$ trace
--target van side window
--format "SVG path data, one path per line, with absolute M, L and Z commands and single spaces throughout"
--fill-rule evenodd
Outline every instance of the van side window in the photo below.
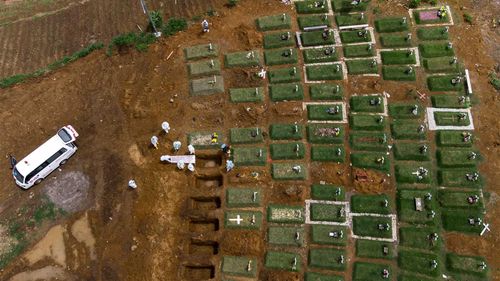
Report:
M 66 148 L 62 148 L 44 162 L 39 166 L 35 169 L 26 177 L 25 182 L 29 182 L 34 176 L 40 172 L 49 165 L 66 152 L 67 150 Z
M 50 163 L 49 164 L 53 162 L 68 150 L 66 148 L 62 148 L 53 155 L 49 158 L 48 158 L 46 162 Z

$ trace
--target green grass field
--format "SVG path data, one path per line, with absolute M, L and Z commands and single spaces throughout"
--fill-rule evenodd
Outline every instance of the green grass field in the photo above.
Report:
M 379 152 L 387 151 L 388 147 L 387 139 L 387 135 L 382 132 L 352 132 L 350 135 L 350 142 L 352 150 L 373 151 L 381 151 Z
M 356 194 L 351 197 L 351 211 L 357 213 L 365 213 L 386 214 L 390 214 L 392 207 L 392 200 L 388 196 L 384 194 L 378 195 L 374 195 Z M 387 200 L 387 207 L 385 204 Z
M 388 107 L 389 113 L 389 115 L 395 119 L 418 119 L 423 116 L 424 109 L 421 105 L 416 103 L 414 104 L 409 104 L 393 103 L 388 105 L 389 109 Z M 415 108 L 416 106 L 416 111 L 414 110 Z
M 353 114 L 349 116 L 349 123 L 351 130 L 372 131 L 384 131 L 386 127 L 387 121 L 385 117 L 383 116 L 363 114 Z
M 299 140 L 303 138 L 304 132 L 304 127 L 303 125 L 295 124 L 271 124 L 269 129 L 270 133 L 270 138 L 273 140 Z
M 306 75 L 308 80 L 316 81 L 333 80 L 343 80 L 343 70 L 341 64 L 330 64 L 328 65 L 312 65 L 306 66 Z
M 426 163 L 417 163 L 415 164 L 399 164 L 395 166 L 396 177 L 397 183 L 411 183 L 409 184 L 417 183 L 430 184 L 433 175 L 431 167 Z M 427 175 L 422 174 L 421 177 L 423 178 L 419 178 L 416 174 L 419 167 L 422 167 L 428 171 Z
M 262 222 L 262 213 L 254 211 L 243 211 L 240 210 L 236 211 L 228 211 L 224 212 L 224 229 L 237 229 L 258 230 L 261 228 Z M 242 220 L 239 225 L 234 219 L 239 215 Z
M 404 274 L 400 274 L 398 278 L 398 281 L 435 281 L 437 280 L 429 277 L 423 277 L 420 275 L 416 275 L 408 273 L 402 273 Z
M 335 40 L 334 36 L 333 31 L 329 30 L 329 31 L 318 30 L 320 31 L 316 31 L 304 32 L 300 34 L 302 45 L 307 47 L 308 46 L 330 45 L 331 45 L 335 44 Z
M 262 130 L 261 128 L 234 128 L 230 129 L 230 140 L 232 144 L 238 144 L 255 143 L 259 143 L 263 141 Z
M 299 224 L 304 222 L 304 208 L 301 206 L 282 205 L 270 204 L 267 209 L 267 216 L 268 222 L 277 223 L 282 223 Z
M 438 195 L 438 200 L 441 206 L 441 207 L 449 209 L 475 209 L 482 210 L 484 207 L 484 202 L 482 197 L 479 191 L 463 191 L 443 190 L 439 190 Z M 470 204 L 467 199 L 471 196 L 477 196 L 478 200 L 476 203 Z
M 331 0 L 333 10 L 338 13 L 342 13 L 359 12 L 366 11 L 370 4 L 371 0 L 366 0 L 356 5 L 352 5 L 352 1 L 350 0 Z
M 447 32 L 445 27 L 433 27 L 429 28 L 418 28 L 417 31 L 417 35 L 418 39 L 423 41 L 444 40 L 448 40 L 449 38 L 449 33 Z
M 340 32 L 341 43 L 345 44 L 355 43 L 370 42 L 372 40 L 370 32 L 367 31 L 369 30 L 357 30 L 353 31 L 346 31 Z
M 322 48 L 317 48 L 307 49 L 303 50 L 303 55 L 305 64 L 306 63 L 313 63 L 332 62 L 339 61 L 338 52 L 335 47 L 320 47 Z
M 459 91 L 463 90 L 464 86 L 464 80 L 462 80 L 462 82 L 454 84 L 452 83 L 452 79 L 456 78 L 458 76 L 456 75 L 447 75 L 443 76 L 431 76 L 427 77 L 427 82 L 429 90 L 434 91 Z
M 346 157 L 345 150 L 343 145 L 338 145 L 334 146 L 328 145 L 330 146 L 312 146 L 311 149 L 311 160 L 314 161 L 331 162 L 344 163 Z
M 480 159 L 478 151 L 474 151 L 470 149 L 437 149 L 437 155 L 438 165 L 443 168 L 447 168 L 474 167 L 478 164 Z M 472 158 L 472 155 L 476 154 L 475 158 Z
M 441 276 L 442 268 L 443 266 L 440 258 L 438 255 L 430 253 L 425 253 L 412 250 L 400 250 L 398 254 L 398 265 L 400 269 L 406 270 L 411 272 L 416 273 L 427 275 L 432 277 L 436 277 Z M 434 260 L 438 265 L 435 267 L 431 266 L 431 264 Z
M 391 266 L 387 264 L 360 262 L 358 261 L 354 263 L 353 275 L 352 280 L 355 281 L 387 281 L 387 279 L 382 277 L 382 271 L 385 269 L 389 271 L 389 276 L 392 276 Z
M 382 73 L 384 80 L 401 81 L 416 81 L 416 73 L 413 67 L 409 66 L 383 66 L 382 69 Z
M 268 227 L 267 239 L 268 243 L 274 245 L 288 246 L 292 246 L 299 247 L 303 245 L 304 241 L 304 228 L 300 227 L 289 227 L 273 226 Z
M 423 43 L 419 44 L 420 55 L 425 58 L 429 58 L 449 56 L 454 56 L 454 49 L 448 47 L 448 43 L 440 43 L 431 42 L 427 43 Z
M 341 201 L 345 200 L 345 190 L 343 187 L 335 185 L 325 184 L 313 184 L 311 187 L 311 198 L 315 200 Z
M 350 100 L 350 107 L 352 111 L 356 112 L 379 113 L 384 113 L 384 100 L 382 96 L 378 95 L 360 95 L 358 96 L 352 96 Z
M 391 125 L 391 129 L 392 135 L 394 139 L 403 140 L 422 140 L 426 139 L 427 132 L 427 128 L 424 126 L 423 130 L 419 130 L 423 124 L 423 123 L 417 121 L 411 120 L 396 120 Z
M 390 162 L 389 158 L 385 153 L 363 152 L 364 153 L 358 152 L 354 152 L 350 155 L 352 166 L 354 167 L 366 169 L 370 169 L 380 171 L 386 173 L 390 173 Z
M 269 251 L 266 254 L 264 264 L 266 268 L 273 269 L 289 271 L 296 272 L 300 272 L 302 267 L 302 260 L 299 254 L 287 252 Z M 295 262 L 296 260 L 296 264 L 294 264 Z
M 261 31 L 277 30 L 282 29 L 290 29 L 291 27 L 291 19 L 290 15 L 286 14 L 280 14 L 278 15 L 274 15 L 261 17 L 257 19 L 256 20 L 256 24 L 258 29 Z
M 448 95 L 435 95 L 431 96 L 431 99 L 433 107 L 440 108 L 469 108 L 471 105 L 470 99 L 463 96 L 461 97 L 456 95 L 450 94 Z
M 238 67 L 248 67 L 257 66 L 261 65 L 261 61 L 260 54 L 257 50 L 254 50 L 250 51 L 245 51 L 241 52 L 229 53 L 225 55 L 225 65 L 227 68 Z
M 440 236 L 440 229 L 433 227 L 426 227 L 407 226 L 403 227 L 400 227 L 399 232 L 400 241 L 399 246 L 403 247 L 434 252 L 440 252 L 443 246 L 443 240 Z M 431 238 L 434 233 L 438 234 L 437 241 Z
M 307 116 L 309 120 L 334 121 L 343 121 L 343 110 L 341 104 L 308 104 L 307 107 Z
M 452 187 L 475 188 L 482 188 L 483 184 L 483 178 L 479 173 L 479 177 L 477 181 L 473 181 L 467 180 L 466 174 L 474 174 L 478 170 L 474 168 L 469 168 L 467 169 L 452 169 L 442 170 L 438 171 L 438 181 L 440 185 L 448 187 Z
M 327 245 L 346 246 L 348 239 L 348 234 L 349 232 L 346 226 L 313 224 L 311 225 L 310 238 L 312 243 L 315 244 Z M 333 237 L 329 234 L 332 233 L 337 232 L 338 236 L 337 237 Z M 342 235 L 339 234 L 342 233 Z
M 464 135 L 469 133 L 472 137 L 473 136 L 473 132 L 467 131 L 438 131 L 436 134 L 436 142 L 438 146 L 443 147 L 471 147 L 474 141 L 474 137 L 469 138 L 472 139 L 469 141 L 465 141 L 464 139 Z
M 283 32 L 280 32 L 268 33 L 264 35 L 263 41 L 263 45 L 265 49 L 269 49 L 287 47 L 292 47 L 295 45 L 295 41 L 294 36 L 291 32 L 287 31 Z
M 283 101 L 288 100 L 286 101 L 295 100 L 303 100 L 304 96 L 304 92 L 301 84 L 290 83 L 292 84 L 286 84 L 270 85 L 269 87 L 270 99 L 275 102 L 278 101 Z
M 353 216 L 353 233 L 356 235 L 366 237 L 388 238 L 392 238 L 392 225 L 391 218 L 387 217 L 358 216 Z M 389 229 L 379 229 L 379 224 L 385 227 L 389 224 Z
M 432 191 L 428 189 L 418 189 L 410 190 L 402 189 L 398 190 L 396 200 L 397 204 L 398 218 L 400 222 L 412 224 L 429 225 L 435 225 L 438 220 L 438 214 L 437 203 L 435 197 L 436 194 Z M 415 198 L 421 198 L 422 204 L 422 211 L 416 211 Z M 433 218 L 430 211 L 434 211 L 436 213 Z M 431 194 L 432 198 L 429 200 L 428 194 Z
M 398 32 L 407 31 L 409 28 L 408 19 L 404 20 L 403 17 L 393 17 L 389 18 L 375 19 L 375 27 L 377 31 L 377 32 L 381 33 L 388 32 Z
M 267 149 L 263 147 L 233 147 L 232 150 L 232 155 L 235 166 L 265 166 L 267 159 Z
M 225 274 L 235 276 L 252 277 L 256 277 L 259 270 L 257 260 L 253 258 L 238 256 L 223 256 L 222 261 L 221 271 Z M 254 265 L 248 271 L 248 264 L 249 262 Z
M 299 142 L 288 142 L 290 143 L 271 144 L 270 146 L 271 158 L 274 160 L 299 159 L 303 159 L 305 154 L 305 147 L 303 143 Z
M 442 211 L 442 222 L 444 230 L 448 231 L 457 232 L 461 232 L 469 234 L 479 234 L 483 228 L 482 224 L 478 224 L 477 221 L 478 218 L 484 221 L 484 215 L 482 211 L 461 209 L 462 210 L 446 210 L 446 209 Z M 471 225 L 468 220 L 472 218 L 476 222 Z
M 470 125 L 470 121 L 469 116 L 466 111 L 460 112 L 443 112 L 435 111 L 434 114 L 434 118 L 437 126 L 468 126 Z
M 423 145 L 429 147 L 429 143 L 403 142 L 398 142 L 394 144 L 393 151 L 395 160 L 418 161 L 430 161 L 430 149 L 423 149 Z
M 479 265 L 483 263 L 486 263 L 486 259 L 482 257 L 476 256 L 459 255 L 454 253 L 448 253 L 446 256 L 446 267 L 449 271 L 453 272 L 469 274 L 474 276 L 486 278 L 490 270 L 488 266 L 486 268 L 482 269 Z
M 268 71 L 268 76 L 270 84 L 271 83 L 281 83 L 300 82 L 301 80 L 301 69 L 296 66 L 292 66 L 294 67 L 275 68 Z
M 346 65 L 348 70 L 348 73 L 351 75 L 372 74 L 378 74 L 378 64 L 372 59 L 363 59 L 361 60 L 352 60 L 346 61 Z
M 305 29 L 303 28 L 321 26 L 331 27 L 331 22 L 327 14 L 321 14 L 319 15 L 311 15 L 301 16 L 297 17 L 298 24 L 300 29 Z
M 272 176 L 274 180 L 305 180 L 307 177 L 307 171 L 306 167 L 302 164 L 292 163 L 273 163 L 271 173 L 272 171 Z M 292 169 L 296 166 L 300 166 L 300 171 L 296 171 Z
M 322 83 L 320 84 L 313 84 L 309 86 L 309 90 L 310 98 L 313 100 L 342 100 L 343 98 L 343 86 L 339 84 L 327 83 Z
M 265 92 L 263 87 L 258 87 L 254 88 L 233 88 L 229 89 L 230 98 L 232 102 L 236 103 L 249 102 L 261 102 L 264 100 L 264 96 Z
M 338 205 L 318 203 L 311 203 L 310 212 L 310 217 L 311 221 L 335 222 L 345 222 L 346 220 L 345 207 L 342 205 Z
M 298 50 L 293 48 L 285 48 L 287 49 L 267 50 L 264 53 L 264 57 L 266 65 L 277 65 L 292 64 L 296 64 L 298 61 Z
M 252 207 L 256 207 L 260 206 L 261 200 L 261 188 L 228 188 L 226 191 L 226 206 L 229 208 Z
M 342 262 L 340 261 L 342 257 L 346 257 L 346 251 L 342 250 L 330 248 L 321 248 L 319 249 L 310 249 L 309 252 L 308 265 L 312 268 L 326 269 L 338 271 L 342 271 L 346 269 L 346 261 Z
M 414 52 L 407 50 L 395 50 L 393 51 L 382 51 L 381 53 L 381 57 L 383 64 L 389 65 L 412 64 L 416 64 L 416 57 Z
M 434 73 L 460 73 L 463 67 L 458 63 L 453 63 L 453 57 L 449 57 L 445 56 L 443 57 L 428 58 L 423 60 L 423 65 L 425 68 L 427 72 Z
M 216 44 L 200 44 L 202 45 L 198 45 L 185 48 L 184 51 L 185 56 L 186 60 L 195 60 L 205 58 L 214 58 L 218 56 L 219 52 L 219 46 Z
M 395 245 L 392 243 L 379 241 L 365 240 L 361 239 L 357 239 L 355 244 L 356 254 L 357 257 L 365 258 L 378 259 L 393 259 L 396 255 Z M 384 252 L 384 248 L 388 249 Z
M 404 47 L 408 47 L 412 46 L 412 40 L 408 38 L 407 33 L 404 33 L 400 34 L 384 34 L 380 35 L 380 41 L 382 46 L 388 48 Z
M 221 68 L 221 66 L 219 60 L 215 60 L 211 59 L 213 60 L 207 60 L 196 62 L 188 63 L 188 72 L 190 77 L 211 75 L 220 74 Z
M 371 44 L 366 44 L 361 45 L 348 45 L 343 47 L 344 56 L 348 58 L 357 57 L 371 57 L 375 56 L 375 47 Z
M 334 124 L 309 124 L 307 127 L 307 138 L 310 143 L 319 144 L 344 143 L 344 136 L 345 132 L 344 127 Z M 338 133 L 336 130 L 338 127 Z
M 335 17 L 336 22 L 338 26 L 343 26 L 358 25 L 367 24 L 368 22 L 367 16 L 362 17 L 360 13 L 356 14 L 337 14 Z
M 303 1 L 299 1 L 295 2 L 295 7 L 298 14 L 310 14 L 327 13 L 328 11 L 328 5 L 326 1 L 327 0 L 321 0 L 317 1 L 311 0 L 307 0 Z
M 334 274 L 327 274 L 312 272 L 306 272 L 305 275 L 305 281 L 344 281 L 344 280 L 343 276 L 341 276 Z

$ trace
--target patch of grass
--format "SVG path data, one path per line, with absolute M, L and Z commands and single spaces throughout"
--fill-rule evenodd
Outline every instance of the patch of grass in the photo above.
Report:
M 339 60 L 338 55 L 338 51 L 334 48 L 336 47 L 320 47 L 322 48 L 317 48 L 307 49 L 303 50 L 303 55 L 305 63 L 313 63 L 330 62 L 334 62 Z
M 303 125 L 295 124 L 274 124 L 270 125 L 270 138 L 273 140 L 299 140 L 303 138 L 304 132 L 304 127 Z
M 261 189 L 257 188 L 228 188 L 226 191 L 226 206 L 229 208 L 254 207 L 258 207 L 261 203 Z
M 408 47 L 412 46 L 412 40 L 408 38 L 408 33 L 403 33 L 405 34 L 384 34 L 380 35 L 380 41 L 382 46 L 387 48 L 404 47 Z
M 167 22 L 162 28 L 163 37 L 164 36 L 170 36 L 187 29 L 188 25 L 188 24 L 186 20 L 187 19 L 171 17 Z
M 367 24 L 368 22 L 367 16 L 362 17 L 360 13 L 358 14 L 337 14 L 335 17 L 336 22 L 339 27 L 342 26 L 358 25 Z
M 222 263 L 221 270 L 224 274 L 231 275 L 249 277 L 256 277 L 258 270 L 257 261 L 255 258 L 251 258 L 240 256 L 222 256 Z M 253 266 L 249 269 L 248 271 L 248 265 L 250 261 Z
M 448 253 L 446 256 L 446 267 L 449 271 L 453 272 L 462 273 L 468 274 L 480 277 L 487 277 L 489 272 L 489 267 L 484 268 L 486 269 L 481 269 L 480 264 L 485 263 L 486 265 L 486 260 L 484 257 L 476 256 L 459 255 L 454 253 Z
M 58 211 L 57 207 L 52 202 L 48 201 L 43 204 L 37 207 L 34 211 L 33 216 L 33 220 L 35 221 L 36 225 L 41 225 L 42 221 L 49 220 L 53 221 L 57 217 Z
M 292 163 L 273 163 L 272 166 L 272 176 L 274 180 L 305 180 L 307 177 L 307 171 L 306 167 L 302 164 Z M 300 166 L 300 171 L 295 170 L 292 168 L 296 166 Z
M 294 246 L 299 247 L 303 245 L 304 241 L 304 228 L 300 227 L 284 227 L 270 226 L 268 230 L 268 238 L 267 240 L 269 244 L 288 246 Z
M 429 28 L 419 28 L 417 31 L 417 35 L 419 40 L 425 41 L 440 40 L 448 40 L 449 38 L 449 34 L 447 31 L 446 27 L 433 27 Z
M 396 199 L 397 205 L 398 217 L 399 221 L 411 224 L 431 225 L 435 225 L 438 218 L 437 210 L 437 205 L 435 197 L 435 193 L 431 189 L 426 189 L 410 190 L 402 189 L 398 190 Z M 421 198 L 423 210 L 421 211 L 416 211 L 415 198 Z M 431 214 L 431 211 L 437 212 L 433 218 Z M 428 194 L 429 194 L 433 197 L 429 200 Z
M 368 281 L 366 280 L 375 281 L 385 281 L 388 279 L 383 278 L 382 273 L 384 269 L 389 271 L 389 276 L 392 276 L 391 266 L 387 264 L 374 263 L 360 262 L 355 262 L 353 272 L 353 281 Z
M 262 129 L 260 128 L 234 128 L 230 129 L 230 139 L 232 144 L 238 144 L 255 143 L 259 143 L 263 141 Z
M 391 214 L 391 204 L 392 206 L 391 200 L 388 196 L 384 194 L 378 195 L 374 195 L 356 194 L 351 197 L 351 211 L 355 213 L 364 213 L 387 214 Z M 387 202 L 387 208 L 385 202 Z
M 121 34 L 112 38 L 111 42 L 108 46 L 107 53 L 108 56 L 111 56 L 115 48 L 120 52 L 124 51 L 131 47 L 135 47 L 137 51 L 143 52 L 147 51 L 149 45 L 156 42 L 157 38 L 151 33 L 139 33 L 131 32 L 129 33 Z
M 427 253 L 420 252 L 412 250 L 400 250 L 398 254 L 398 265 L 400 269 L 406 270 L 412 272 L 426 275 L 434 277 L 440 276 L 442 271 L 442 264 L 439 256 L 435 254 Z M 432 261 L 437 262 L 437 267 L 432 267 L 431 265 Z
M 371 42 L 371 33 L 366 30 L 357 30 L 353 31 L 346 31 L 340 32 L 340 36 L 342 44 L 358 43 L 367 42 Z
M 309 86 L 310 99 L 314 100 L 342 100 L 343 98 L 343 88 L 341 85 L 337 84 L 332 84 L 323 83 L 319 84 L 314 84 Z
M 203 45 L 198 45 L 185 48 L 184 51 L 185 56 L 186 60 L 195 60 L 205 58 L 210 58 L 217 57 L 219 53 L 219 46 L 216 44 L 201 44 Z
M 309 124 L 307 127 L 307 138 L 310 143 L 318 144 L 343 143 L 344 139 L 344 126 L 339 126 L 335 124 Z M 338 131 L 335 129 L 338 128 Z
M 334 270 L 338 271 L 342 271 L 346 269 L 346 262 L 339 262 L 342 258 L 346 257 L 346 251 L 342 250 L 330 248 L 320 248 L 318 249 L 309 249 L 309 256 L 308 263 L 309 267 L 314 268 Z
M 483 228 L 482 224 L 477 224 L 477 220 L 478 218 L 484 221 L 484 215 L 482 211 L 462 209 L 460 210 L 448 210 L 444 209 L 442 212 L 442 221 L 444 230 L 448 231 L 459 232 L 474 234 L 479 234 Z M 476 223 L 472 224 L 474 225 L 469 224 L 469 220 L 470 218 L 474 219 Z
M 443 147 L 472 147 L 474 140 L 473 136 L 470 138 L 470 141 L 464 141 L 464 135 L 467 134 L 473 135 L 473 132 L 469 131 L 438 131 L 436 134 L 436 142 L 438 146 Z
M 271 157 L 274 160 L 299 159 L 303 159 L 305 154 L 305 147 L 303 143 L 299 142 L 289 142 L 291 143 L 273 144 L 270 145 Z
M 338 205 L 318 203 L 311 203 L 310 212 L 310 217 L 311 221 L 337 222 L 345 222 L 346 220 L 345 207 L 342 205 Z
M 398 142 L 394 144 L 393 152 L 396 160 L 417 161 L 430 161 L 430 149 L 423 150 L 423 145 L 429 147 L 428 143 L 420 143 L 410 142 L 406 143 L 402 142 Z
M 324 26 L 329 27 L 331 26 L 330 20 L 327 14 L 322 14 L 320 15 L 315 15 L 299 16 L 297 19 L 300 30 L 308 27 Z
M 237 229 L 258 230 L 261 228 L 262 222 L 262 213 L 254 211 L 243 211 L 240 210 L 236 211 L 228 211 L 224 212 L 224 229 Z M 239 225 L 236 221 L 232 221 L 239 215 L 242 220 Z
M 416 73 L 413 67 L 409 66 L 383 66 L 382 71 L 383 76 L 384 80 L 401 81 L 416 81 Z
M 258 18 L 256 21 L 257 28 L 261 31 L 277 30 L 282 29 L 290 29 L 291 27 L 291 19 L 290 15 L 286 14 L 281 14 L 277 15 L 274 15 L 262 17 Z
M 212 77 L 202 77 L 190 80 L 189 82 L 190 96 L 198 96 L 209 95 L 220 94 L 225 92 L 224 83 L 224 78 L 220 75 L 215 75 Z
M 371 2 L 370 0 L 366 0 L 356 5 L 351 5 L 352 1 L 350 0 L 332 0 L 331 3 L 332 3 L 332 7 L 335 12 L 342 13 L 359 12 L 366 11 Z
M 355 244 L 356 252 L 356 256 L 361 258 L 384 259 L 394 259 L 396 252 L 394 243 L 379 241 L 365 240 L 361 239 L 357 239 Z M 384 248 L 387 248 L 387 252 L 384 254 Z
M 253 51 L 248 51 L 229 53 L 225 55 L 225 65 L 227 68 L 238 67 L 248 67 L 257 66 L 261 65 L 261 60 L 259 52 L 256 50 L 251 50 Z
M 381 53 L 381 57 L 383 64 L 390 65 L 412 64 L 416 64 L 416 57 L 414 52 L 409 50 L 395 50 L 393 51 L 382 51 Z
M 419 275 L 415 275 L 406 273 L 404 273 L 400 275 L 399 274 L 398 281 L 435 281 L 436 279 L 431 278 L 427 277 L 423 277 Z
M 262 87 L 257 87 L 255 88 L 235 88 L 229 89 L 230 98 L 232 102 L 236 103 L 249 102 L 262 102 L 264 98 L 264 88 Z
M 425 68 L 427 72 L 436 73 L 457 73 L 461 72 L 463 67 L 458 63 L 454 63 L 453 58 L 454 57 L 435 57 L 437 58 L 432 58 L 424 59 L 423 61 L 423 65 Z
M 464 96 L 460 97 L 460 96 L 449 94 L 451 95 L 435 95 L 431 96 L 431 99 L 433 107 L 440 108 L 467 108 L 471 107 L 471 103 L 469 98 Z
M 278 48 L 287 47 L 291 47 L 295 45 L 295 41 L 292 33 L 288 31 L 284 32 L 282 32 L 268 33 L 264 35 L 263 44 L 264 48 L 267 49 Z
M 288 48 L 286 49 L 270 50 L 266 50 L 264 53 L 264 57 L 266 65 L 275 65 L 292 64 L 296 64 L 298 61 L 298 54 L 297 56 L 298 51 L 296 49 L 292 48 Z
M 269 87 L 270 99 L 275 102 L 278 101 L 303 100 L 304 96 L 303 88 L 301 84 L 279 84 L 277 85 L 270 85 Z
M 358 216 L 353 216 L 353 233 L 359 236 L 367 237 L 388 238 L 392 238 L 392 225 L 391 218 L 387 217 Z M 389 225 L 389 229 L 385 229 L 381 230 L 379 229 L 379 225 L 385 226 Z
M 373 63 L 373 59 L 367 59 L 365 60 L 350 60 L 346 61 L 347 68 L 350 75 L 372 74 L 377 74 L 378 72 L 378 65 L 377 63 Z
M 390 172 L 390 161 L 386 154 L 387 153 L 357 153 L 355 152 L 350 155 L 352 166 L 359 168 L 376 170 L 388 173 Z
M 341 121 L 343 118 L 343 112 L 341 104 L 311 104 L 307 106 L 307 115 L 309 120 L 320 120 Z
M 350 142 L 352 150 L 373 151 L 387 151 L 388 147 L 387 139 L 387 135 L 382 132 L 352 132 L 350 135 Z
M 439 190 L 438 195 L 438 200 L 441 206 L 441 207 L 451 209 L 474 209 L 481 210 L 484 208 L 484 204 L 483 200 L 484 200 L 479 191 L 454 191 L 446 189 L 447 190 Z M 468 198 L 472 196 L 478 196 L 478 200 L 477 203 L 471 204 L 468 202 Z
M 267 251 L 264 264 L 266 268 L 273 269 L 283 270 L 295 272 L 300 272 L 302 265 L 302 260 L 299 254 L 295 253 L 283 252 L 271 251 Z M 293 266 L 295 260 L 298 262 Z
M 312 14 L 327 13 L 328 11 L 328 5 L 326 1 L 327 0 L 306 0 L 304 1 L 299 1 L 295 2 L 295 7 L 298 14 Z
M 310 234 L 311 239 L 311 243 L 316 244 L 327 245 L 346 246 L 348 239 L 348 235 L 347 227 L 343 226 L 334 225 L 330 225 L 312 224 Z M 335 232 L 340 235 L 335 237 L 330 236 L 330 234 Z M 342 233 L 341 238 L 340 233 Z
M 333 80 L 343 80 L 343 70 L 341 64 L 330 64 L 328 65 L 312 65 L 306 66 L 306 74 L 308 80 L 316 81 Z
M 188 70 L 189 76 L 193 77 L 200 76 L 206 76 L 211 75 L 220 74 L 221 66 L 219 60 L 208 60 L 206 61 L 202 61 L 190 63 L 188 63 Z
M 423 43 L 419 44 L 420 55 L 425 58 L 443 57 L 447 57 L 454 56 L 455 54 L 453 47 L 449 49 L 449 46 L 447 42 L 442 43 L 440 42 L 438 43 L 431 42 L 427 43 Z
M 468 13 L 464 13 L 463 16 L 464 21 L 472 25 L 474 20 L 473 21 L 473 16 Z
M 293 67 L 289 67 L 273 69 L 268 71 L 268 76 L 270 84 L 271 83 L 282 83 L 297 82 L 301 81 L 301 69 L 295 66 Z
M 435 112 L 434 113 L 434 118 L 436 122 L 436 125 L 441 126 L 469 126 L 470 124 L 469 115 L 465 112 L 441 112 L 437 111 Z M 462 120 L 460 116 L 461 113 L 465 114 L 465 116 Z
M 401 16 L 396 18 L 384 18 L 375 20 L 375 27 L 377 31 L 377 32 L 381 33 L 388 32 L 396 32 L 407 31 L 409 28 L 408 19 L 404 20 Z
M 357 96 L 352 96 L 350 100 L 350 106 L 351 110 L 355 112 L 378 113 L 384 113 L 384 99 L 379 95 L 359 95 Z
M 403 140 L 424 140 L 426 137 L 426 129 L 424 126 L 424 130 L 421 131 L 420 129 L 423 124 L 419 122 L 411 120 L 396 120 L 391 125 L 391 129 L 392 135 L 394 139 Z
M 268 222 L 277 223 L 282 223 L 299 224 L 304 222 L 304 208 L 301 206 L 281 205 L 269 204 L 267 211 L 267 216 Z
M 312 272 L 306 272 L 305 275 L 305 281 L 344 281 L 344 278 L 341 276 L 333 274 L 327 274 Z
M 406 226 L 399 228 L 400 246 L 421 250 L 436 252 L 440 252 L 443 246 L 443 239 L 439 236 L 440 230 L 434 227 L 424 227 Z M 438 234 L 437 240 L 430 239 L 434 233 Z
M 447 187 L 452 187 L 475 188 L 481 188 L 483 184 L 483 177 L 479 174 L 478 180 L 474 181 L 468 181 L 466 175 L 468 174 L 472 174 L 477 172 L 477 170 L 473 168 L 467 169 L 454 169 L 442 170 L 438 171 L 438 181 L 440 185 Z
M 344 163 L 346 157 L 345 150 L 343 146 L 312 146 L 311 149 L 311 160 L 314 161 L 326 161 L 331 162 Z
M 388 108 L 390 116 L 395 119 L 418 119 L 423 116 L 424 109 L 418 104 L 410 104 L 392 103 L 394 104 L 389 104 Z M 416 112 L 415 110 L 416 107 Z
M 396 177 L 397 183 L 419 183 L 430 184 L 432 176 L 432 171 L 431 167 L 427 164 L 421 163 L 416 164 L 418 165 L 412 164 L 414 165 L 406 164 L 399 164 L 395 166 Z M 427 169 L 428 173 L 427 175 L 422 175 L 422 179 L 417 177 L 416 173 L 419 167 L 423 167 L 423 168 Z
M 266 164 L 267 156 L 267 149 L 260 147 L 236 147 L 232 149 L 233 153 L 232 157 L 235 165 L 240 166 L 263 166 Z
M 367 44 L 365 45 L 348 45 L 343 47 L 344 56 L 348 58 L 353 57 L 371 57 L 375 56 L 375 49 L 373 45 L 371 44 Z
M 416 24 L 422 24 L 441 23 L 445 23 L 450 22 L 450 19 L 448 14 L 447 14 L 443 17 L 438 17 L 437 19 L 427 20 L 422 20 L 420 17 L 420 13 L 423 12 L 430 11 L 428 10 L 420 10 L 412 12 L 414 16 Z M 435 9 L 431 9 L 437 13 L 438 9 L 436 7 Z
M 349 122 L 351 130 L 356 130 L 377 131 L 384 131 L 386 126 L 386 118 L 382 116 L 363 114 L 354 114 L 349 116 Z
M 335 44 L 335 40 L 333 31 L 331 30 L 321 30 L 317 31 L 303 32 L 300 34 L 302 45 L 306 47 L 309 46 L 330 45 L 331 45 Z
M 447 149 L 437 149 L 437 155 L 438 165 L 443 168 L 475 167 L 479 163 L 479 152 L 468 149 Z M 474 158 L 470 157 L 472 153 L 476 153 L 478 155 Z
M 492 86 L 498 91 L 500 91 L 500 80 L 495 72 L 491 72 L 489 75 L 489 81 Z
M 454 84 L 452 83 L 452 79 L 453 79 L 458 75 L 448 75 L 444 76 L 431 76 L 427 78 L 427 82 L 429 90 L 434 91 L 462 91 L 464 87 L 464 83 L 463 79 L 462 82 Z
M 311 198 L 315 200 L 341 201 L 345 200 L 345 189 L 342 187 L 334 185 L 326 184 L 313 184 L 311 187 Z

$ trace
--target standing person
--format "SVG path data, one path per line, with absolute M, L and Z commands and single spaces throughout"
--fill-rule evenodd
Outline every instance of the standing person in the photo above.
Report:
M 202 25 L 202 29 L 204 33 L 210 32 L 209 31 L 209 22 L 205 19 L 204 19 L 201 24 Z

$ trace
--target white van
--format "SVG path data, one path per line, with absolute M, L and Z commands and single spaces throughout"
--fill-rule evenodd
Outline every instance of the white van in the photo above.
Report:
M 34 185 L 38 184 L 53 171 L 60 166 L 65 164 L 68 158 L 72 156 L 77 151 L 77 146 L 73 143 L 79 135 L 71 125 L 67 125 L 60 129 L 55 136 L 52 137 L 36 149 L 23 159 L 15 164 L 13 168 L 13 176 L 17 184 L 24 189 L 28 189 Z

